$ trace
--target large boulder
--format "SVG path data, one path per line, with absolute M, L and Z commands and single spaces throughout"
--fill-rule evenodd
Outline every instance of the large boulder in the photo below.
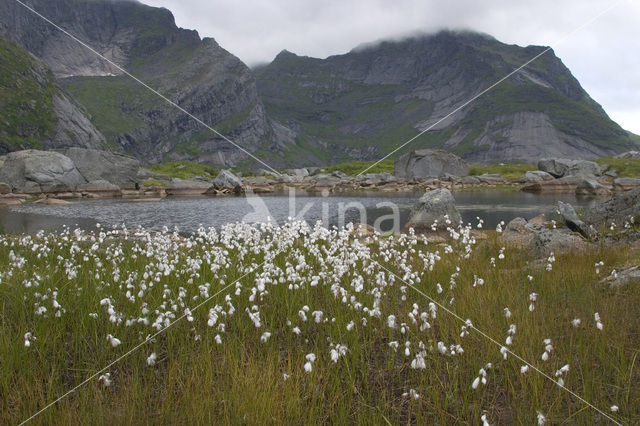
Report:
M 213 188 L 218 190 L 225 189 L 230 189 L 236 192 L 240 192 L 242 189 L 242 180 L 238 177 L 228 170 L 222 170 L 213 182 Z
M 530 183 L 544 181 L 550 181 L 554 179 L 554 176 L 544 171 L 540 170 L 536 170 L 532 171 L 527 171 L 525 174 L 524 178 L 527 183 Z
M 611 222 L 621 225 L 628 221 L 634 220 L 636 222 L 640 221 L 640 187 L 618 194 L 604 202 L 596 204 L 587 210 L 583 216 L 583 220 L 587 223 L 596 226 L 604 225 L 609 226 Z
M 578 185 L 576 189 L 576 195 L 591 195 L 595 196 L 604 195 L 610 195 L 611 191 L 605 186 L 600 183 L 594 179 L 586 179 L 581 181 Z
M 89 182 L 103 180 L 107 181 L 124 189 L 132 189 L 136 187 L 139 181 L 138 176 L 138 172 L 140 168 L 140 164 L 137 159 L 121 154 L 93 149 L 88 149 L 73 147 L 65 149 L 62 153 L 73 161 L 81 175 Z
M 86 179 L 82 176 L 71 159 L 63 154 L 57 152 L 33 150 L 26 150 L 9 153 L 6 157 L 4 165 L 0 171 L 0 180 L 9 184 L 15 192 L 32 193 L 42 193 L 72 191 L 79 185 L 85 183 Z
M 194 180 L 184 180 L 177 178 L 173 178 L 168 184 L 165 189 L 167 196 L 197 196 L 204 195 L 212 187 L 212 183 Z
M 538 162 L 538 169 L 558 178 L 569 176 L 589 177 L 594 176 L 598 176 L 601 174 L 601 170 L 598 164 L 592 161 L 551 158 L 549 159 L 543 159 Z
M 563 218 L 568 228 L 573 231 L 577 232 L 587 239 L 589 240 L 593 240 L 597 239 L 597 232 L 594 227 L 583 222 L 578 216 L 571 204 L 558 201 L 558 212 Z
M 614 187 L 616 190 L 623 191 L 629 190 L 640 186 L 640 178 L 618 178 L 614 180 Z
M 406 225 L 406 228 L 413 228 L 417 231 L 423 232 L 431 230 L 435 228 L 440 230 L 445 229 L 450 226 L 456 228 L 462 221 L 460 214 L 455 205 L 455 200 L 450 191 L 444 188 L 440 188 L 426 192 L 412 208 L 410 214 L 410 218 Z
M 399 157 L 394 164 L 394 175 L 399 178 L 409 179 L 418 178 L 440 177 L 446 174 L 458 176 L 465 176 L 469 174 L 469 165 L 459 157 L 447 151 L 436 149 L 426 149 L 413 151 Z
M 508 223 L 498 239 L 501 243 L 512 247 L 525 248 L 529 246 L 535 237 L 534 231 L 524 218 L 520 217 L 516 217 Z

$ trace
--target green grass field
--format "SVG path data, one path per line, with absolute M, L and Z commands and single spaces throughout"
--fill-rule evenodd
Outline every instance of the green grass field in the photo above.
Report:
M 602 247 L 581 256 L 568 255 L 536 264 L 525 252 L 502 248 L 491 231 L 488 240 L 476 243 L 464 229 L 461 237 L 446 244 L 427 244 L 410 235 L 354 241 L 346 231 L 329 231 L 293 222 L 280 228 L 234 225 L 185 237 L 176 234 L 116 231 L 91 234 L 70 231 L 61 235 L 0 236 L 0 424 L 18 424 L 79 385 L 77 389 L 33 419 L 33 424 L 120 423 L 176 424 L 193 423 L 294 424 L 310 423 L 367 424 L 479 424 L 483 415 L 491 424 L 536 424 L 539 412 L 551 424 L 604 424 L 605 417 L 532 369 L 526 372 L 514 352 L 620 423 L 640 423 L 640 335 L 640 293 L 635 285 L 612 290 L 595 284 L 611 271 L 640 261 L 638 250 Z M 495 340 L 497 344 L 478 334 L 476 328 Z M 597 328 L 596 312 L 603 328 Z

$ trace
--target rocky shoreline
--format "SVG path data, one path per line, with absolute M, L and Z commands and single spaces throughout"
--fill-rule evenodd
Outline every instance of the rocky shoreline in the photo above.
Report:
M 317 167 L 290 169 L 278 175 L 261 170 L 257 176 L 240 177 L 227 170 L 222 170 L 215 179 L 196 177 L 184 180 L 154 173 L 141 167 L 138 160 L 124 155 L 89 149 L 70 148 L 62 151 L 45 151 L 29 150 L 13 152 L 4 157 L 0 171 L 0 206 L 18 205 L 29 199 L 50 204 L 66 204 L 69 200 L 103 198 L 125 198 L 140 201 L 161 199 L 167 197 L 218 196 L 248 193 L 265 194 L 284 192 L 291 188 L 317 194 L 328 195 L 332 193 L 367 191 L 392 192 L 424 192 L 436 189 L 454 190 L 504 188 L 538 193 L 557 192 L 574 192 L 579 195 L 608 197 L 617 192 L 623 192 L 640 186 L 640 178 L 618 178 L 616 171 L 590 161 L 559 159 L 546 159 L 539 161 L 537 171 L 528 171 L 522 179 L 510 180 L 496 174 L 458 176 L 453 173 L 469 174 L 469 168 L 453 155 L 440 150 L 418 150 L 397 159 L 395 173 L 373 173 L 351 176 L 339 171 L 328 173 Z M 428 177 L 437 173 L 439 177 Z

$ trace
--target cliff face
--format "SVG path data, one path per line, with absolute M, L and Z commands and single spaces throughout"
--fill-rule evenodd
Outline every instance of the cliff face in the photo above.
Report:
M 56 84 L 51 72 L 44 64 L 29 53 L 8 40 L 0 37 L 0 110 L 0 154 L 21 149 L 32 148 L 51 149 L 78 146 L 89 148 L 100 148 L 106 141 L 103 136 L 91 123 L 84 110 L 66 95 Z
M 298 132 L 312 152 L 326 152 L 324 161 L 367 160 L 379 158 L 421 131 L 430 127 L 487 87 L 542 51 L 543 47 L 530 46 L 525 48 L 503 44 L 485 34 L 447 32 L 360 47 L 346 54 L 320 59 L 301 57 L 286 51 L 281 52 L 272 63 L 256 70 L 259 90 L 270 116 Z M 573 158 L 590 158 L 611 154 L 636 146 L 637 139 L 614 123 L 597 103 L 593 101 L 559 59 L 550 51 L 515 75 L 441 123 L 409 145 L 406 149 L 445 148 L 473 162 L 491 162 L 513 160 L 531 161 L 542 156 L 558 155 Z
M 253 74 L 241 61 L 222 48 L 212 39 L 200 39 L 197 32 L 178 28 L 171 13 L 165 9 L 150 7 L 134 1 L 83 0 L 30 0 L 30 6 L 163 94 L 249 151 L 253 151 L 268 143 L 273 131 L 258 97 Z M 144 88 L 113 66 L 16 3 L 8 1 L 0 3 L 0 32 L 41 59 L 51 69 L 63 88 L 87 109 L 95 125 L 106 137 L 106 147 L 134 155 L 147 163 L 171 159 L 186 159 L 228 166 L 237 164 L 247 158 L 244 154 Z

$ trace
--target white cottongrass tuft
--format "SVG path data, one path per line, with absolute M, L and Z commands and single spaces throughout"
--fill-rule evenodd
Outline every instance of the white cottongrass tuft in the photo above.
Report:
M 117 338 L 113 336 L 110 334 L 108 334 L 106 338 L 106 339 L 111 346 L 115 348 L 121 344 L 121 341 Z
M 112 382 L 111 378 L 110 377 L 110 373 L 106 373 L 98 377 L 98 382 L 100 382 L 104 385 L 103 386 L 107 387 L 111 386 Z
M 269 332 L 264 332 L 261 336 L 262 337 L 260 339 L 261 343 L 266 343 L 269 339 L 271 335 L 271 333 Z
M 539 411 L 537 411 L 537 421 L 539 426 L 540 426 L 544 425 L 546 421 L 546 417 Z
M 147 367 L 148 366 L 153 366 L 156 364 L 157 356 L 155 352 L 152 352 L 146 360 Z

